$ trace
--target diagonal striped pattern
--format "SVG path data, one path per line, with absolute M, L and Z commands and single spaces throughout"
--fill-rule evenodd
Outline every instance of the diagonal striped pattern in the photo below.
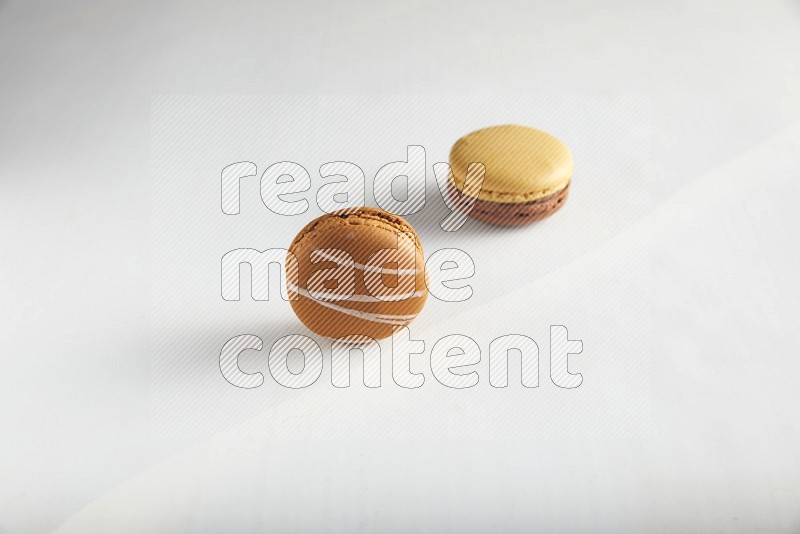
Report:
M 363 382 L 366 387 L 377 388 L 381 386 L 381 347 L 375 339 L 362 335 L 352 335 L 343 337 L 334 341 L 331 346 L 331 381 L 333 386 L 343 388 L 350 386 L 351 366 L 351 359 L 354 353 L 360 353 L 363 363 Z
M 163 437 L 204 436 L 263 409 L 264 399 L 282 399 L 267 375 L 267 351 L 245 350 L 239 362 L 244 373 L 262 372 L 267 383 L 244 398 L 220 376 L 219 355 L 224 342 L 245 331 L 258 335 L 267 345 L 288 333 L 308 333 L 325 349 L 325 341 L 312 335 L 293 316 L 288 304 L 277 298 L 278 266 L 273 264 L 271 301 L 254 302 L 248 298 L 247 275 L 241 279 L 243 297 L 237 302 L 227 302 L 219 296 L 220 257 L 237 247 L 258 250 L 286 247 L 301 225 L 319 214 L 315 196 L 317 186 L 334 178 L 321 179 L 315 169 L 329 161 L 355 161 L 366 175 L 366 204 L 375 205 L 373 186 L 375 173 L 389 161 L 407 161 L 407 145 L 424 145 L 427 153 L 426 207 L 407 218 L 424 239 L 428 254 L 455 246 L 474 258 L 475 274 L 464 282 L 473 289 L 467 306 L 480 312 L 492 300 L 528 291 L 539 309 L 542 290 L 492 282 L 497 279 L 535 281 L 598 247 L 647 212 L 647 149 L 642 141 L 648 134 L 647 99 L 633 97 L 537 96 L 426 96 L 398 95 L 300 96 L 261 95 L 232 97 L 173 95 L 154 97 L 152 107 L 152 302 L 152 359 L 154 429 Z M 444 162 L 454 139 L 478 125 L 505 123 L 512 118 L 539 125 L 565 139 L 577 156 L 576 192 L 567 208 L 594 222 L 573 231 L 574 214 L 555 217 L 523 233 L 498 232 L 496 228 L 465 218 L 455 232 L 444 232 L 441 225 L 449 216 L 460 217 L 447 203 L 431 169 L 435 163 Z M 260 197 L 260 175 L 273 163 L 290 160 L 301 163 L 312 175 L 312 190 L 290 197 L 309 199 L 309 211 L 299 216 L 281 217 L 266 209 Z M 455 319 L 466 309 L 452 302 L 429 304 L 414 325 L 415 336 L 426 340 L 427 352 L 438 337 L 455 332 L 471 334 L 477 327 Z M 240 213 L 233 217 L 220 211 L 220 171 L 233 162 L 252 162 L 258 166 L 257 173 L 240 179 Z M 332 402 L 325 390 L 328 365 L 308 401 Z M 281 427 L 282 435 L 302 435 L 307 423 L 298 420 Z M 409 365 L 413 372 L 431 373 L 424 356 L 414 354 Z M 574 427 L 564 422 L 549 429 L 555 434 Z M 537 250 L 535 258 L 525 250 L 516 249 L 520 242 Z M 602 121 L 604 136 L 586 126 Z M 533 316 L 550 321 L 545 306 Z M 384 387 L 393 374 L 384 363 Z M 429 272 L 433 286 L 444 273 Z M 498 114 L 498 109 L 514 109 L 513 116 Z M 490 363 L 485 351 L 480 366 Z M 477 339 L 485 349 L 490 339 Z M 597 187 L 607 183 L 616 184 L 614 188 Z M 547 331 L 532 337 L 546 339 Z
M 256 350 L 261 350 L 263 345 L 262 341 L 258 336 L 250 335 L 241 335 L 233 338 L 224 344 L 220 356 L 220 369 L 224 378 L 229 382 L 234 385 L 241 388 L 249 389 L 261 386 L 264 381 L 263 373 L 245 373 L 239 368 L 238 359 L 242 352 L 249 349 Z
M 334 338 L 359 334 L 381 339 L 391 335 L 392 327 L 407 325 L 416 318 L 423 306 L 427 295 L 423 258 L 419 239 L 408 223 L 396 216 L 374 208 L 363 208 L 342 211 L 323 216 L 310 223 L 297 235 L 289 250 L 298 260 L 299 269 L 295 277 L 287 277 L 291 290 L 301 296 L 291 304 L 299 318 L 313 331 L 324 336 Z

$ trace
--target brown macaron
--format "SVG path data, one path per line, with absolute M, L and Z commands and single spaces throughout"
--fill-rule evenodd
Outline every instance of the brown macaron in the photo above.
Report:
M 396 327 L 408 325 L 422 310 L 428 294 L 423 251 L 419 238 L 411 225 L 400 217 L 376 208 L 359 208 L 339 211 L 319 217 L 304 227 L 291 243 L 286 264 L 288 286 L 291 306 L 301 322 L 314 332 L 325 337 L 366 336 L 376 339 L 388 338 Z
M 449 193 L 455 198 L 462 194 L 470 194 L 463 189 L 470 163 L 482 163 L 486 169 L 482 187 L 469 214 L 470 217 L 487 223 L 506 226 L 519 226 L 526 225 L 550 215 L 562 207 L 567 198 L 573 171 L 573 161 L 571 153 L 564 143 L 551 135 L 536 129 L 515 125 L 505 125 L 485 128 L 471 133 L 458 140 L 452 148 L 450 156 L 450 163 L 453 173 L 449 182 Z

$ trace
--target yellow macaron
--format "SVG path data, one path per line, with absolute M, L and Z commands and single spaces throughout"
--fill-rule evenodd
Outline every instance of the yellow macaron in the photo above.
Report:
M 573 172 L 573 158 L 567 146 L 557 138 L 543 131 L 519 125 L 504 125 L 480 129 L 460 138 L 452 148 L 449 160 L 454 174 L 450 184 L 453 193 L 462 194 L 469 164 L 476 162 L 482 163 L 485 168 L 484 182 L 470 214 L 473 218 L 494 224 L 513 226 L 524 225 L 552 214 L 560 208 L 566 200 Z

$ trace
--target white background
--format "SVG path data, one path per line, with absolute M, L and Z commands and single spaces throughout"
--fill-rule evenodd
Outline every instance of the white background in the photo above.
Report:
M 159 96 L 153 101 L 151 331 L 153 366 L 153 423 L 157 435 L 206 437 L 262 413 L 263 436 L 368 439 L 376 436 L 397 439 L 468 437 L 474 439 L 496 439 L 504 436 L 615 437 L 641 433 L 649 417 L 650 249 L 643 232 L 639 245 L 613 255 L 602 246 L 637 224 L 646 229 L 650 206 L 649 104 L 642 97 L 432 96 L 211 97 Z M 438 250 L 457 249 L 468 255 L 476 271 L 468 282 L 473 295 L 464 302 L 445 302 L 432 296 L 410 330 L 414 338 L 425 342 L 426 355 L 412 358 L 412 371 L 428 370 L 427 386 L 415 392 L 399 391 L 392 377 L 392 344 L 384 343 L 383 390 L 331 391 L 330 366 L 309 391 L 287 391 L 271 379 L 261 391 L 241 391 L 220 378 L 219 352 L 226 341 L 241 334 L 259 335 L 266 346 L 262 354 L 243 354 L 239 365 L 248 372 L 267 372 L 267 353 L 277 338 L 291 334 L 311 335 L 328 354 L 330 342 L 311 334 L 277 293 L 281 281 L 272 273 L 270 301 L 255 302 L 250 299 L 250 266 L 243 268 L 239 302 L 224 301 L 220 295 L 222 255 L 234 249 L 285 249 L 301 228 L 322 213 L 315 196 L 322 182 L 318 169 L 325 161 L 356 161 L 363 170 L 367 204 L 373 205 L 374 176 L 382 165 L 405 157 L 408 144 L 425 146 L 428 189 L 423 210 L 408 216 L 420 236 L 428 259 Z M 558 216 L 524 229 L 495 228 L 472 220 L 453 233 L 439 227 L 448 212 L 430 167 L 448 159 L 450 146 L 462 134 L 479 125 L 510 122 L 533 124 L 563 137 L 579 162 L 569 203 Z M 513 359 L 510 373 L 516 386 L 500 392 L 490 387 L 488 349 L 492 340 L 513 333 L 535 338 L 542 351 L 542 392 L 521 388 L 518 359 Z M 453 334 L 467 335 L 482 347 L 481 365 L 474 368 L 484 379 L 473 391 L 448 392 L 431 376 L 430 353 L 437 340 Z M 307 213 L 283 217 L 267 209 L 260 196 L 260 174 L 273 162 L 287 159 L 300 163 L 313 175 L 311 191 L 286 197 L 308 201 Z M 572 369 L 592 376 L 580 390 L 564 392 L 549 381 L 549 325 L 565 325 L 591 348 L 592 358 L 573 361 Z M 220 211 L 220 169 L 243 158 L 253 159 L 261 172 L 240 180 L 240 213 L 228 216 Z M 567 270 L 577 271 L 584 264 L 591 270 L 564 281 Z M 428 272 L 433 286 L 443 277 L 435 267 Z M 522 297 L 524 302 L 511 306 L 509 296 Z M 281 406 L 267 416 L 265 407 Z
M 548 531 L 796 531 L 800 526 L 800 429 L 798 425 L 798 253 L 794 236 L 800 139 L 800 8 L 791 2 L 654 6 L 635 4 L 432 3 L 148 4 L 2 2 L 0 6 L 0 300 L 3 371 L 0 382 L 0 531 L 237 531 L 543 530 Z M 557 269 L 536 275 L 522 290 L 492 299 L 458 316 L 467 331 L 477 331 L 485 316 L 519 317 L 517 310 L 537 306 L 532 338 L 546 340 L 547 321 L 604 303 L 603 293 L 587 299 L 594 279 L 646 274 L 650 331 L 623 338 L 625 309 L 617 305 L 590 324 L 599 333 L 582 335 L 585 386 L 592 377 L 624 377 L 626 370 L 591 374 L 610 344 L 618 347 L 609 365 L 645 360 L 649 379 L 619 390 L 619 408 L 636 395 L 650 404 L 632 426 L 626 412 L 603 411 L 594 424 L 608 432 L 568 432 L 554 422 L 570 415 L 554 413 L 540 433 L 515 431 L 527 405 L 502 413 L 499 423 L 474 396 L 426 383 L 423 395 L 400 397 L 388 387 L 377 392 L 393 410 L 342 401 L 328 384 L 288 406 L 290 416 L 276 429 L 280 407 L 265 406 L 265 412 L 208 436 L 157 430 L 151 361 L 153 245 L 159 234 L 151 225 L 150 106 L 154 94 L 434 94 L 533 95 L 642 95 L 650 104 L 649 209 Z M 530 229 L 552 240 L 551 230 L 580 221 L 578 196 L 551 222 Z M 353 425 L 332 436 L 329 415 L 339 423 L 383 416 L 388 435 Z M 425 434 L 404 433 L 416 412 L 446 426 Z M 534 393 L 554 404 L 554 386 L 545 382 Z M 648 251 L 648 268 L 624 261 Z M 446 149 L 452 137 L 424 132 Z M 603 174 L 610 191 L 621 185 Z M 265 166 L 271 154 L 251 156 Z

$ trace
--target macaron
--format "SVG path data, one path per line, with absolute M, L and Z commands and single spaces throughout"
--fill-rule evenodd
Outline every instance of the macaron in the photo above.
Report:
M 573 158 L 567 146 L 557 138 L 543 131 L 519 125 L 502 125 L 477 130 L 459 139 L 452 148 L 450 155 L 450 164 L 453 171 L 449 184 L 450 195 L 470 194 L 464 191 L 464 185 L 469 165 L 474 162 L 482 163 L 485 168 L 484 182 L 469 213 L 469 217 L 491 224 L 507 226 L 519 226 L 526 225 L 551 215 L 563 206 L 567 198 L 573 171 Z
M 291 242 L 286 264 L 288 291 L 292 308 L 302 323 L 316 334 L 331 338 L 341 338 L 349 336 L 366 336 L 376 339 L 389 338 L 395 328 L 405 326 L 412 322 L 422 310 L 428 295 L 423 249 L 417 234 L 411 225 L 401 217 L 376 208 L 355 208 L 324 215 L 308 223 Z

